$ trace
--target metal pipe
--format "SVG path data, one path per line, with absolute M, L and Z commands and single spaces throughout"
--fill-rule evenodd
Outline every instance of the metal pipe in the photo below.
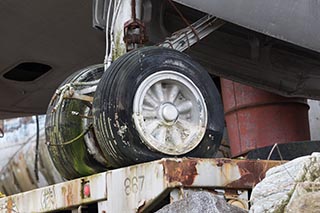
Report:
M 142 20 L 142 4 L 143 0 L 135 0 L 136 2 L 136 9 L 135 7 L 136 14 L 136 18 L 140 20 Z
M 131 17 L 133 21 L 136 21 L 136 1 L 135 0 L 131 0 Z

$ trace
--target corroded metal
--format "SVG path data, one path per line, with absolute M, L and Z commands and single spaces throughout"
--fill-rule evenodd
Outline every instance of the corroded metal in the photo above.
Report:
M 13 207 L 18 211 L 33 212 L 49 212 L 68 208 L 75 209 L 79 206 L 94 202 L 98 202 L 98 207 L 107 212 L 148 212 L 175 188 L 194 188 L 223 189 L 227 198 L 231 199 L 235 194 L 235 190 L 251 190 L 253 186 L 263 179 L 266 171 L 270 168 L 282 164 L 278 161 L 241 160 L 221 159 L 200 159 L 196 158 L 192 159 L 185 158 L 181 159 L 165 159 L 109 171 L 86 177 L 23 193 L 7 197 L 0 199 L 0 211 L 5 211 Z M 90 194 L 85 194 L 85 187 L 90 187 Z
M 140 47 L 144 45 L 148 40 L 147 34 L 144 23 L 139 19 L 137 18 L 136 13 L 136 0 L 131 0 L 131 18 L 129 21 L 125 22 L 123 32 L 124 30 L 124 35 L 123 39 L 126 45 L 126 50 L 129 51 L 135 49 L 136 47 Z M 141 5 L 138 6 L 141 7 Z

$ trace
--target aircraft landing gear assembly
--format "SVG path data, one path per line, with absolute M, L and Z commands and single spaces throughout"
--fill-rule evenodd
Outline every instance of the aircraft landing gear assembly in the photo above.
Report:
M 153 160 L 165 157 L 214 157 L 219 147 L 222 136 L 224 124 L 223 112 L 220 95 L 209 75 L 201 66 L 185 54 L 171 49 L 156 47 L 148 47 L 135 50 L 121 56 L 104 72 L 103 65 L 92 66 L 76 73 L 64 82 L 53 99 L 48 109 L 46 124 L 46 132 L 49 151 L 58 170 L 67 179 L 73 178 L 108 169 L 121 167 Z

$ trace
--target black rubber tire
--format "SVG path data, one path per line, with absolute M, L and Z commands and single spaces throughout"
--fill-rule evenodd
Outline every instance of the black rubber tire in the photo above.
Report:
M 96 161 L 92 155 L 89 153 L 83 136 L 74 142 L 67 145 L 60 145 L 65 142 L 72 140 L 81 134 L 84 130 L 84 120 L 79 116 L 72 115 L 72 111 L 78 112 L 82 115 L 87 107 L 86 103 L 79 100 L 69 99 L 64 99 L 55 112 L 52 112 L 53 107 L 57 104 L 58 97 L 49 104 L 46 119 L 46 141 L 50 143 L 48 150 L 55 166 L 62 176 L 67 179 L 72 179 L 92 174 L 106 170 L 106 165 L 103 165 Z M 101 77 L 104 70 L 104 65 L 94 65 L 83 69 L 71 75 L 62 83 L 60 87 L 68 83 L 75 82 L 85 82 L 97 80 Z
M 137 88 L 144 79 L 156 72 L 164 70 L 172 70 L 183 74 L 193 81 L 193 82 L 200 90 L 205 100 L 208 113 L 208 120 L 206 132 L 201 142 L 198 146 L 188 153 L 178 157 L 188 156 L 189 157 L 214 157 L 220 145 L 223 132 L 224 122 L 224 115 L 220 95 L 209 75 L 199 64 L 195 62 L 186 54 L 170 49 L 155 47 L 146 47 L 127 53 L 115 61 L 102 76 L 96 91 L 93 104 L 94 126 L 98 142 L 105 156 L 112 166 L 116 168 L 166 157 L 173 157 L 148 148 L 141 140 L 137 131 L 132 117 L 133 113 L 133 101 Z

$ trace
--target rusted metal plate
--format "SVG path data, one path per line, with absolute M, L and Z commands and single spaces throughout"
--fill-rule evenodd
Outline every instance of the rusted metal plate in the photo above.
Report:
M 98 207 L 109 212 L 145 212 L 150 210 L 155 205 L 173 189 L 181 187 L 191 188 L 195 188 L 199 187 L 204 188 L 229 190 L 230 189 L 240 189 L 249 190 L 256 184 L 263 179 L 266 171 L 270 168 L 281 164 L 280 161 L 237 160 L 225 159 L 200 159 L 196 158 L 190 159 L 186 158 L 178 159 L 173 158 L 171 159 L 164 159 L 110 171 L 66 182 L 43 188 L 19 194 L 0 199 L 0 212 L 9 212 L 9 209 L 13 207 L 18 211 L 23 209 L 24 212 L 46 212 L 69 208 L 75 208 L 86 203 L 99 202 L 104 202 Z M 85 184 L 90 186 L 90 193 L 84 189 Z
M 281 164 L 281 161 L 270 161 L 248 160 L 236 160 L 220 158 L 218 159 L 185 159 L 175 160 L 168 159 L 163 162 L 166 179 L 169 185 L 182 185 L 188 187 L 207 187 L 231 189 L 250 189 L 263 179 L 265 175 L 265 173 L 268 169 Z
M 109 199 L 108 212 L 148 212 L 160 200 L 170 192 L 174 188 L 181 187 L 194 188 L 198 187 L 205 188 L 240 189 L 245 189 L 249 190 L 260 181 L 264 178 L 266 171 L 270 168 L 281 164 L 280 161 L 235 160 L 227 159 L 200 159 L 196 158 L 192 159 L 186 158 L 181 159 L 166 159 L 138 165 L 122 169 L 114 170 L 108 174 L 108 195 Z

